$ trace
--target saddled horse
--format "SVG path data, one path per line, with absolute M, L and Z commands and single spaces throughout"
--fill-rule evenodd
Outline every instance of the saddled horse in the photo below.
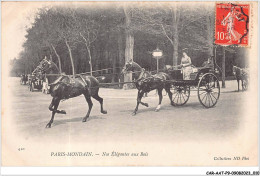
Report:
M 249 74 L 247 70 L 242 68 L 236 67 L 238 66 L 233 66 L 233 74 L 235 75 L 238 85 L 238 93 L 239 91 L 239 83 L 241 79 L 242 85 L 242 90 L 247 90 L 248 88 L 248 76 Z
M 172 100 L 172 94 L 170 90 L 171 86 L 171 84 L 166 80 L 170 80 L 170 76 L 165 73 L 161 72 L 154 75 L 148 74 L 150 75 L 146 74 L 146 73 L 145 69 L 144 69 L 134 61 L 130 61 L 125 64 L 125 65 L 122 71 L 125 74 L 129 72 L 133 72 L 133 78 L 135 78 L 135 83 L 136 87 L 138 90 L 137 100 L 137 104 L 135 109 L 132 115 L 136 115 L 136 114 L 138 110 L 139 104 L 141 104 L 147 107 L 148 107 L 148 104 L 141 101 L 142 98 L 144 94 L 156 89 L 158 93 L 159 97 L 159 103 L 155 110 L 156 112 L 160 110 L 163 96 L 162 95 L 162 90 L 165 89 L 165 90 L 168 94 L 171 102 L 171 105 L 175 105 L 174 104 Z
M 50 128 L 52 123 L 53 123 L 55 113 L 67 114 L 64 110 L 58 110 L 58 107 L 61 100 L 65 100 L 71 98 L 76 97 L 82 94 L 84 95 L 89 107 L 88 111 L 86 115 L 83 119 L 82 122 L 86 122 L 86 121 L 90 114 L 93 104 L 91 98 L 91 97 L 99 101 L 101 108 L 101 113 L 106 114 L 107 114 L 107 111 L 103 109 L 103 98 L 100 97 L 98 93 L 99 93 L 99 83 L 97 79 L 95 77 L 86 75 L 78 75 L 74 78 L 71 77 L 67 75 L 59 75 L 59 70 L 57 66 L 54 62 L 44 59 L 41 63 L 40 65 L 42 74 L 46 74 L 50 87 L 50 93 L 53 98 L 49 107 L 49 110 L 53 112 L 52 113 L 51 119 L 47 125 L 46 124 L 46 128 Z

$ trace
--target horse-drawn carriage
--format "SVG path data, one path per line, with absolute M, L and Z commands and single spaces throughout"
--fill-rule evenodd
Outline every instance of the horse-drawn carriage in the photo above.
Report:
M 162 91 L 164 88 L 169 97 L 172 106 L 180 106 L 186 104 L 189 99 L 190 95 L 191 88 L 197 88 L 197 95 L 200 102 L 205 108 L 210 108 L 216 105 L 220 95 L 220 86 L 217 75 L 217 71 L 214 65 L 211 67 L 193 67 L 190 75 L 190 79 L 184 79 L 183 72 L 182 74 L 183 69 L 176 69 L 179 67 L 170 67 L 170 69 L 166 69 L 154 75 L 148 73 L 139 65 L 133 61 L 128 61 L 125 65 L 122 71 L 122 73 L 132 72 L 135 79 L 135 84 L 138 91 L 137 101 L 137 105 L 133 113 L 134 116 L 138 110 L 139 103 L 147 107 L 148 107 L 148 104 L 141 101 L 144 94 L 156 89 L 158 93 L 159 97 L 159 103 L 155 111 L 159 111 L 161 106 L 162 96 Z
M 22 85 L 26 85 L 28 81 L 28 75 L 24 74 L 22 74 L 20 80 L 20 84 Z
M 42 79 L 41 79 L 35 75 L 33 74 L 31 75 L 29 75 L 28 78 L 28 89 L 32 92 L 34 92 L 37 88 L 37 90 L 41 90 L 43 85 L 43 83 Z
M 36 90 L 36 89 L 38 90 L 42 90 L 43 84 L 43 77 L 39 70 L 40 66 L 37 66 L 33 72 L 28 77 L 28 89 L 32 92 Z
M 184 80 L 181 71 L 183 70 L 179 69 L 173 70 L 169 70 L 167 71 L 170 76 L 172 80 L 168 81 L 171 83 L 171 92 L 173 93 L 172 100 L 173 101 L 175 106 L 180 106 L 186 104 L 189 99 L 190 95 L 191 88 L 196 88 L 198 98 L 200 102 L 204 107 L 209 108 L 210 108 L 216 105 L 220 95 L 220 86 L 215 69 L 211 67 L 194 67 L 190 77 L 192 78 L 189 80 Z

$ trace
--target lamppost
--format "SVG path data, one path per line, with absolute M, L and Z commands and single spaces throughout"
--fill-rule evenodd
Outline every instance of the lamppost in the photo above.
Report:
M 161 59 L 163 55 L 163 54 L 162 50 L 161 50 L 157 48 L 154 50 L 153 50 L 152 54 L 154 59 L 155 58 L 157 61 L 157 74 L 159 71 L 159 59 Z

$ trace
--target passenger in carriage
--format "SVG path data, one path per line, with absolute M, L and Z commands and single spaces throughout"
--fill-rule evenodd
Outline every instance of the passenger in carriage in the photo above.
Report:
M 183 51 L 183 56 L 181 60 L 181 65 L 180 65 L 182 69 L 183 76 L 183 80 L 189 80 L 191 79 L 190 75 L 192 72 L 193 71 L 192 66 L 191 58 L 187 55 L 186 50 Z
M 213 58 L 215 56 L 212 56 L 208 58 L 207 61 L 203 62 L 202 67 L 213 68 L 214 67 Z

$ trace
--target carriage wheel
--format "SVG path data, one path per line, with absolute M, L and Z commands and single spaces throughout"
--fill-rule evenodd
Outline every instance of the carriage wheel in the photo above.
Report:
M 248 80 L 247 79 L 243 79 L 242 82 L 243 87 L 242 87 L 244 91 L 245 89 L 245 92 L 248 88 Z
M 214 74 L 210 73 L 205 73 L 201 78 L 198 84 L 198 98 L 200 102 L 204 107 L 209 108 L 215 106 L 219 98 L 220 94 L 220 87 L 218 79 Z
M 174 106 L 181 106 L 187 103 L 188 100 L 190 95 L 190 87 L 188 86 L 173 86 L 173 90 L 175 90 L 171 93 L 173 93 L 172 98 L 173 103 L 174 101 Z

